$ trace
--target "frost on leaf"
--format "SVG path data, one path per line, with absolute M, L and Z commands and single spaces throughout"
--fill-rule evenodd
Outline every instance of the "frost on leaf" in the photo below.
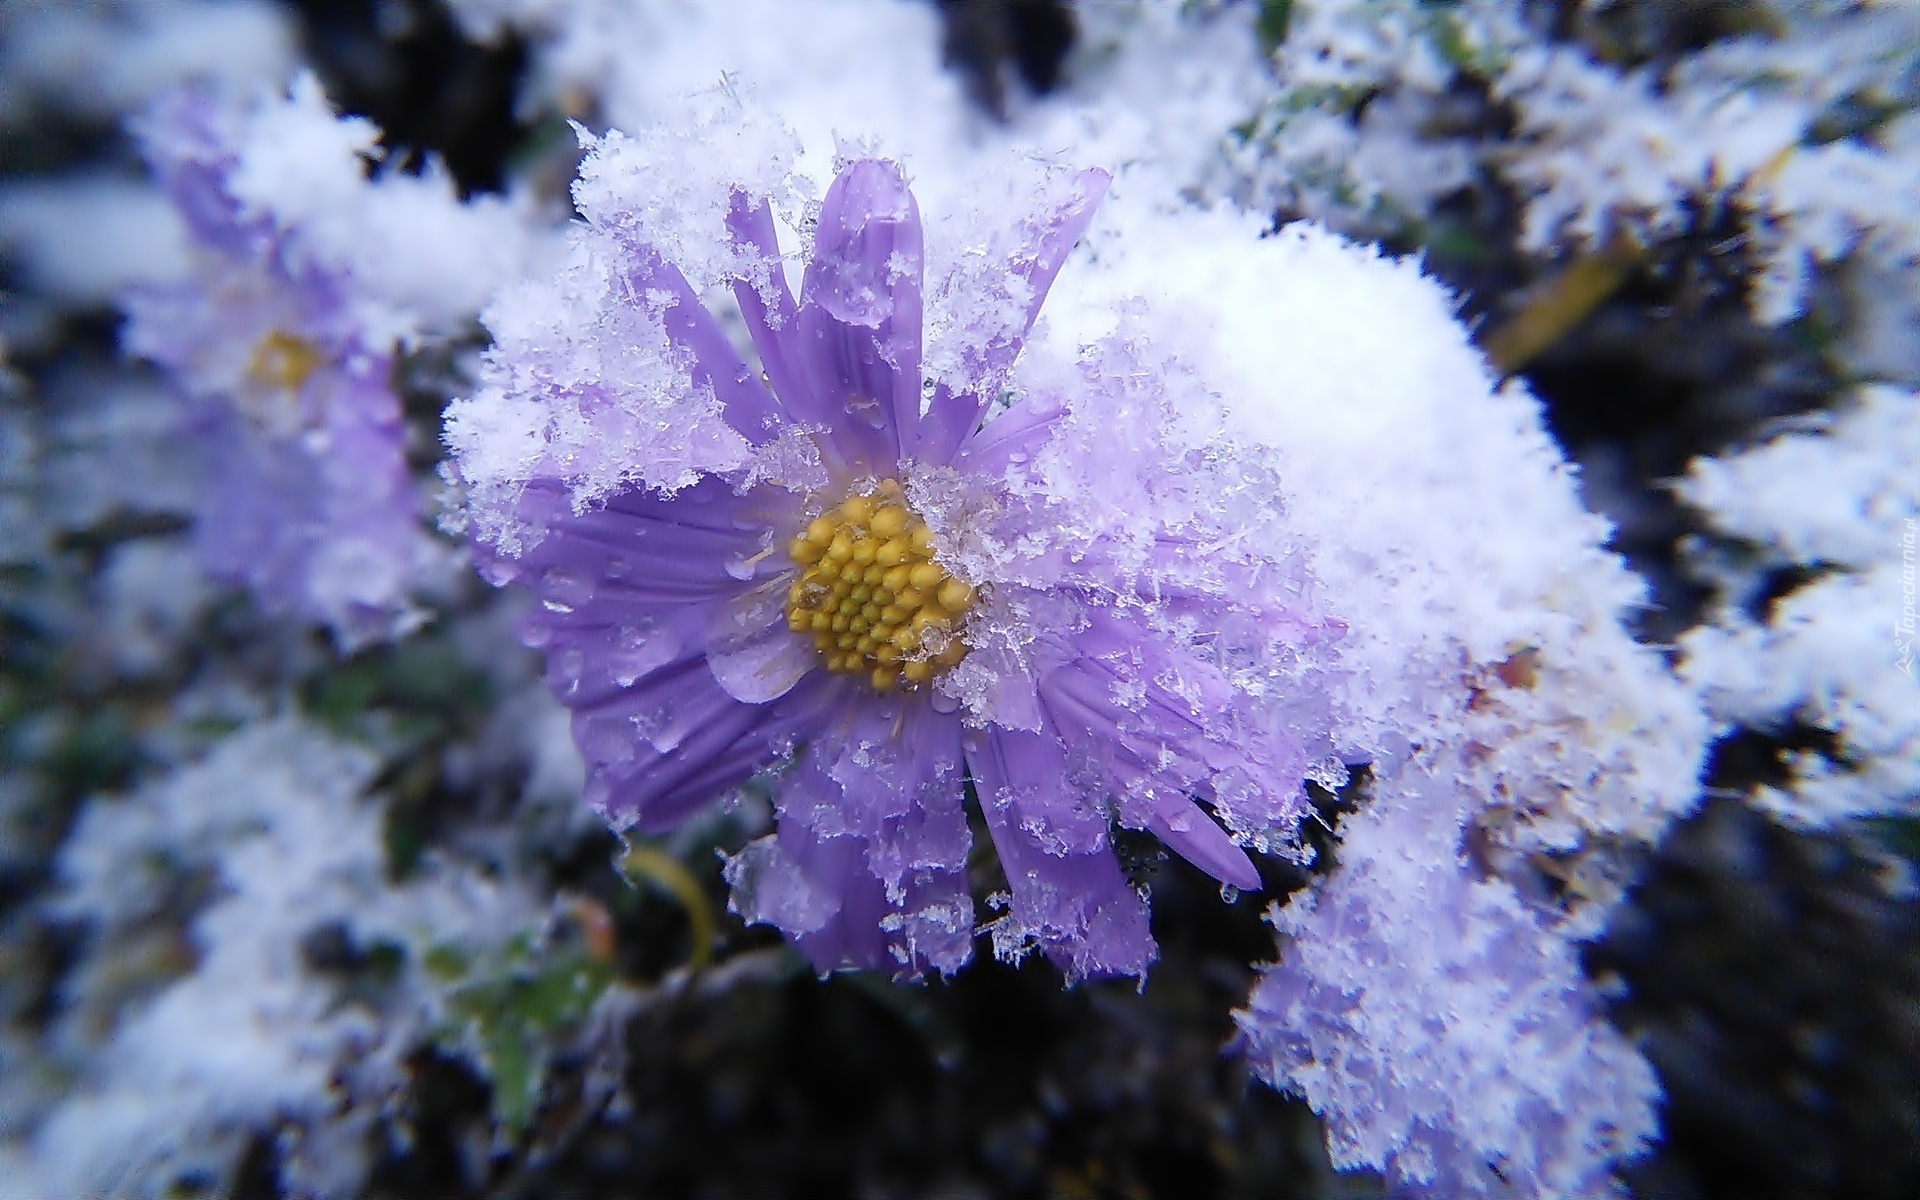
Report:
M 1720 586 L 1712 622 L 1685 635 L 1683 671 L 1717 719 L 1769 732 L 1797 721 L 1837 735 L 1839 755 L 1802 754 L 1793 758 L 1786 786 L 1759 786 L 1753 800 L 1789 821 L 1818 827 L 1851 817 L 1908 812 L 1920 792 L 1920 683 L 1916 683 L 1916 569 L 1920 562 L 1920 486 L 1913 467 L 1920 458 L 1920 398 L 1892 387 L 1871 387 L 1818 429 L 1784 434 L 1749 451 L 1695 462 L 1679 491 L 1733 544 L 1720 554 L 1702 552 L 1702 566 Z M 1807 572 L 1808 580 L 1755 611 L 1768 579 L 1783 571 Z

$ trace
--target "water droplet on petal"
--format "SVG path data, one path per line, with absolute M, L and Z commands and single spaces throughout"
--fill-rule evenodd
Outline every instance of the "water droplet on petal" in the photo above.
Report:
M 724 568 L 729 576 L 736 580 L 744 581 L 752 579 L 759 561 L 764 556 L 758 555 L 749 555 L 743 552 L 735 552 L 726 558 Z
M 565 695 L 572 696 L 578 692 L 584 667 L 584 653 L 578 646 L 567 648 L 558 658 L 555 664 L 559 672 Z
M 878 401 L 873 398 L 860 395 L 852 395 L 846 400 L 845 407 L 849 414 L 869 427 L 877 430 L 885 427 L 885 416 Z
M 609 659 L 609 671 L 615 683 L 622 688 L 630 687 L 637 679 L 674 660 L 681 648 L 681 639 L 671 628 L 661 629 L 649 620 L 620 631 L 616 646 Z
M 559 612 L 571 612 L 578 607 L 590 602 L 594 597 L 594 583 L 588 576 L 553 567 L 544 572 L 540 586 L 543 601 L 549 609 Z
M 664 707 L 648 713 L 635 713 L 631 719 L 635 729 L 660 754 L 669 753 L 678 746 L 688 730 L 674 721 L 673 714 Z
M 1240 889 L 1231 883 L 1223 883 L 1220 888 L 1220 897 L 1224 904 L 1233 905 L 1241 895 Z
M 588 760 L 597 763 L 623 763 L 631 760 L 634 755 L 634 730 L 630 722 L 616 716 L 600 716 L 582 721 L 578 728 L 579 747 Z

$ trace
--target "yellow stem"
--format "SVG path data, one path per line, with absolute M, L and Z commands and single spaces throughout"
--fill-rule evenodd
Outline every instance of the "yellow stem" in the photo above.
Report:
M 703 888 L 688 868 L 677 859 L 654 846 L 634 845 L 628 849 L 621 862 L 621 870 L 634 884 L 649 883 L 672 896 L 684 909 L 688 917 L 691 946 L 690 968 L 695 971 L 702 969 L 710 959 L 715 933 L 715 920 Z
M 1580 259 L 1537 288 L 1521 310 L 1485 338 L 1482 349 L 1501 375 L 1513 374 L 1579 324 L 1620 287 L 1643 258 L 1642 248 L 1624 240 L 1616 240 L 1603 250 Z

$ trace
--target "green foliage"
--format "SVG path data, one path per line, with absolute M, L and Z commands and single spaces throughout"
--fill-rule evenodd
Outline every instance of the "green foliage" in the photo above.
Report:
M 113 708 L 78 714 L 49 748 L 40 765 L 63 794 L 79 796 L 126 786 L 141 758 L 137 736 L 124 713 Z
M 365 736 L 375 725 L 405 741 L 428 741 L 449 738 L 471 727 L 486 711 L 493 697 L 489 679 L 464 658 L 443 630 L 428 630 L 393 645 L 382 645 L 343 662 L 331 664 L 308 679 L 303 688 L 304 708 L 313 718 L 344 736 Z M 375 723 L 376 710 L 385 710 L 384 719 Z
M 1445 62 L 1463 73 L 1489 77 L 1497 70 L 1499 64 L 1486 56 L 1484 50 L 1475 44 L 1459 14 L 1450 12 L 1436 12 L 1428 15 L 1422 24 L 1426 38 Z
M 1262 52 L 1271 56 L 1285 40 L 1292 14 L 1293 0 L 1260 0 L 1258 15 L 1256 19 L 1256 32 Z
M 1902 858 L 1916 867 L 1920 867 L 1920 818 L 1900 816 L 1866 818 L 1862 823 L 1869 834 L 1888 851 Z
M 460 947 L 439 945 L 427 950 L 422 963 L 430 975 L 450 985 L 447 995 L 448 1021 L 437 1038 L 443 1046 L 474 1061 L 491 1082 L 493 1117 L 503 1132 L 516 1137 L 525 1132 L 540 1109 L 552 1053 L 561 1042 L 579 1028 L 616 978 L 611 962 L 590 955 L 578 946 L 545 947 L 524 933 L 512 939 L 499 956 L 476 964 Z

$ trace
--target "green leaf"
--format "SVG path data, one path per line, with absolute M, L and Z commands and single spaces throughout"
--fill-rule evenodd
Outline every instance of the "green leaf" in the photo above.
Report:
M 483 1031 L 483 1064 L 492 1083 L 492 1104 L 495 1120 L 503 1127 L 517 1135 L 527 1127 L 537 1112 L 544 1082 L 544 1075 L 537 1048 L 522 1033 L 504 1025 L 495 1025 Z
M 492 1085 L 494 1118 L 504 1130 L 516 1136 L 525 1130 L 537 1113 L 546 1082 L 549 1056 L 558 1041 L 583 1023 L 615 978 L 612 965 L 571 948 L 540 964 L 515 965 L 531 947 L 523 940 L 493 966 L 500 973 L 453 988 L 447 1002 L 457 1021 L 442 1033 L 441 1042 L 452 1050 L 472 1052 Z M 464 955 L 455 948 L 439 945 L 427 953 L 428 968 L 437 978 L 457 977 L 471 969 Z
M 449 983 L 466 976 L 470 966 L 470 956 L 458 947 L 443 943 L 431 947 L 423 957 L 423 965 L 431 977 L 443 983 Z
M 1288 30 L 1292 13 L 1293 0 L 1260 0 L 1258 15 L 1256 19 L 1256 35 L 1263 53 L 1271 55 L 1284 43 Z

